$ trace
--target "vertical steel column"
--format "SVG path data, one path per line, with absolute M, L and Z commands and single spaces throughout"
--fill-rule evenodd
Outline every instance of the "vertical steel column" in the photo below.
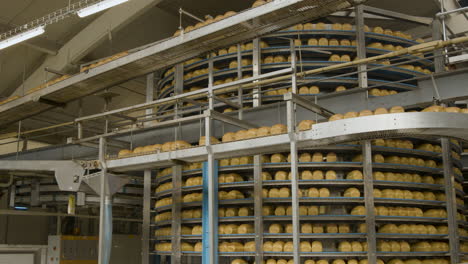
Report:
M 177 264 L 181 263 L 181 206 L 182 200 L 181 196 L 182 180 L 182 165 L 179 164 L 172 167 L 172 178 L 173 188 L 172 197 L 173 201 L 172 206 L 172 251 L 171 264 Z
M 255 240 L 256 246 L 255 263 L 262 263 L 263 259 L 263 235 L 264 231 L 263 218 L 263 194 L 262 190 L 263 188 L 262 169 L 263 165 L 262 162 L 261 155 L 255 155 L 254 158 L 254 172 L 253 170 L 254 176 L 254 216 Z
M 237 44 L 237 60 L 238 64 L 237 71 L 237 76 L 238 80 L 241 80 L 243 78 L 242 67 L 242 54 L 241 45 L 239 44 Z M 241 121 L 243 118 L 243 91 L 241 86 L 239 86 L 238 91 L 238 104 L 240 107 L 240 109 L 238 109 L 238 117 Z
M 213 86 L 214 84 L 214 73 L 213 71 L 214 65 L 212 56 L 210 55 L 209 61 L 208 64 L 208 85 L 209 93 L 208 91 L 209 108 L 210 110 L 214 110 Z M 208 133 L 204 135 L 207 136 L 206 140 L 207 139 L 208 141 Z M 212 132 L 211 130 L 210 133 Z
M 102 173 L 100 181 L 100 207 L 99 230 L 99 243 L 98 248 L 99 264 L 106 264 L 106 252 L 105 229 L 105 220 L 106 216 L 105 211 L 105 206 L 108 190 L 107 184 L 108 180 L 106 161 L 107 146 L 107 142 L 106 138 L 102 137 L 99 140 L 99 160 L 101 164 L 102 169 Z
M 206 147 L 208 154 L 207 162 L 204 162 L 203 167 L 203 203 L 202 212 L 203 230 L 202 241 L 203 245 L 202 256 L 202 264 L 218 264 L 218 164 L 214 157 L 214 156 L 211 146 L 211 137 L 213 134 L 213 122 L 210 116 L 205 116 L 205 129 Z M 210 58 L 209 66 L 210 78 L 209 84 L 210 104 L 210 110 L 213 109 L 212 87 L 213 79 L 213 62 Z
M 365 24 L 364 21 L 364 9 L 363 5 L 357 5 L 355 8 L 355 23 L 356 27 L 357 53 L 358 58 L 362 59 L 366 58 L 366 41 L 364 29 Z M 359 87 L 364 89 L 368 87 L 367 64 L 361 64 L 357 67 L 359 72 L 358 75 Z M 368 93 L 366 90 L 364 98 L 368 99 Z
M 297 75 L 296 77 L 297 69 L 297 58 L 295 48 L 295 43 L 293 39 L 290 40 L 291 58 L 291 62 L 292 74 L 291 79 L 292 89 L 292 93 L 297 94 Z
M 435 72 L 437 73 L 445 71 L 445 63 L 443 53 L 441 49 L 438 49 L 434 51 L 434 57 L 435 55 L 434 62 Z M 432 35 L 432 39 L 435 40 L 440 40 L 442 39 L 441 28 L 441 24 L 440 20 L 436 18 L 436 19 L 433 20 L 432 29 L 433 30 Z
M 147 169 L 148 170 L 144 170 L 143 203 L 143 213 L 142 236 L 142 264 L 149 264 L 150 238 L 150 233 L 151 211 L 151 174 L 151 170 Z
M 152 102 L 154 99 L 154 85 L 155 87 L 154 78 L 154 73 L 151 73 L 146 76 L 146 100 L 144 101 L 148 102 Z M 145 110 L 146 115 L 152 115 L 153 113 L 153 108 L 149 108 Z M 152 116 L 148 116 L 146 117 L 150 117 Z
M 175 65 L 175 72 L 174 76 L 175 80 L 174 92 L 175 96 L 183 93 L 184 83 L 184 67 L 183 63 L 182 63 Z M 175 141 L 181 139 L 181 130 L 179 126 L 178 126 L 174 128 L 175 137 Z M 176 100 L 175 106 L 174 113 L 175 111 L 174 119 L 178 119 L 179 117 L 178 113 L 179 111 L 180 103 Z
M 261 155 L 255 155 L 254 158 L 254 226 L 256 235 L 255 236 L 256 250 L 255 259 L 255 263 L 262 263 L 264 254 L 263 249 L 263 235 L 264 231 L 263 214 L 263 195 L 262 188 L 263 190 L 262 167 L 263 167 Z M 260 39 L 253 39 L 252 63 L 253 77 L 257 76 L 261 74 L 261 54 Z M 261 106 L 261 91 L 260 87 L 258 87 L 253 89 L 253 107 Z
M 453 171 L 453 165 L 451 155 L 451 149 L 450 142 L 448 138 L 441 138 L 442 151 L 443 167 L 446 201 L 446 206 L 448 218 L 448 231 L 449 235 L 450 257 L 451 264 L 456 264 L 460 261 L 458 225 L 457 218 L 457 209 L 455 187 L 455 177 Z
M 299 216 L 298 178 L 298 161 L 297 144 L 295 130 L 296 123 L 295 110 L 295 105 L 292 100 L 287 100 L 287 118 L 288 132 L 290 140 L 291 168 L 291 185 L 292 207 L 292 214 L 293 236 L 293 248 L 294 263 L 300 263 L 300 250 L 299 252 L 300 244 L 300 221 Z
M 202 256 L 202 264 L 218 264 L 218 165 L 212 154 L 208 154 L 208 161 L 203 163 L 203 201 L 202 214 L 203 232 L 202 241 L 203 245 Z
M 83 123 L 79 122 L 77 124 L 77 137 L 78 139 L 82 139 L 83 137 L 83 129 L 82 124 Z M 82 104 L 82 99 L 79 99 L 78 102 L 78 117 L 82 117 L 83 113 Z
M 377 249 L 376 244 L 376 232 L 374 204 L 373 183 L 372 155 L 371 142 L 368 140 L 362 142 L 363 162 L 364 186 L 364 197 L 366 212 L 366 223 L 367 235 L 368 251 L 367 255 L 369 263 L 377 263 L 377 258 L 376 253 Z
M 261 62 L 262 58 L 261 53 L 260 40 L 257 38 L 253 40 L 253 76 L 255 77 L 261 74 Z M 261 87 L 257 87 L 253 89 L 253 107 L 256 107 L 261 106 L 262 102 L 261 97 L 262 97 L 261 92 Z M 255 81 L 253 82 L 257 82 L 259 81 Z

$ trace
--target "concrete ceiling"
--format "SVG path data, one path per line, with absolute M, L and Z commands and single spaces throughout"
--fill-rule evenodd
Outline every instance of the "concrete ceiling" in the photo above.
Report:
M 215 16 L 230 10 L 239 11 L 250 7 L 254 0 L 239 1 L 199 0 L 130 0 L 134 3 L 141 1 L 154 1 L 156 4 L 139 12 L 137 16 L 130 18 L 128 22 L 118 29 L 114 30 L 80 57 L 78 63 L 82 63 L 95 60 L 125 50 L 131 49 L 163 39 L 172 35 L 179 25 L 178 9 L 181 7 L 200 17 L 210 14 Z M 44 71 L 38 68 L 46 60 L 54 57 L 50 52 L 57 51 L 70 41 L 75 41 L 74 37 L 80 32 L 85 30 L 89 24 L 105 15 L 113 9 L 82 19 L 74 16 L 47 27 L 46 33 L 27 44 L 20 44 L 0 51 L 0 97 L 6 97 L 22 86 L 23 79 L 27 79 L 34 71 Z M 4 1 L 0 5 L 0 31 L 2 32 L 9 28 L 20 25 L 64 7 L 68 4 L 68 0 L 17 0 L 13 1 Z M 438 10 L 437 0 L 394 0 L 390 1 L 376 0 L 369 0 L 367 4 L 372 6 L 419 16 L 433 17 Z M 112 88 L 112 92 L 120 94 L 125 100 L 116 99 L 110 106 L 111 109 L 131 104 L 144 102 L 144 78 L 124 84 L 119 87 Z M 49 123 L 53 123 L 69 121 L 77 115 L 77 104 L 71 104 L 63 109 L 55 109 L 53 113 L 45 113 L 25 123 L 30 128 L 47 125 L 44 120 L 48 120 L 48 117 L 53 116 Z M 95 96 L 91 96 L 85 100 L 84 115 L 102 111 L 103 107 L 103 100 Z M 387 20 L 379 22 L 384 24 L 378 24 L 391 28 L 407 30 L 411 29 L 414 25 Z M 183 22 L 184 26 L 197 23 L 193 19 L 184 18 Z M 76 67 L 68 67 L 67 70 L 76 71 Z M 46 78 L 56 77 L 49 73 Z M 49 52 L 39 51 L 45 47 Z M 421 28 L 426 32 L 430 32 L 428 28 Z

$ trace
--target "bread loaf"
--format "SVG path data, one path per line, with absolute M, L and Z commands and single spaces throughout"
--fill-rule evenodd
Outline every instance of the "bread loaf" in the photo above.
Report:
M 283 252 L 292 252 L 294 247 L 293 246 L 293 242 L 291 241 L 286 242 L 283 246 Z
M 309 89 L 309 94 L 319 94 L 320 92 L 320 88 L 317 86 L 311 86 Z
M 312 248 L 311 252 L 322 252 L 323 250 L 322 242 L 318 241 L 313 241 L 311 245 Z
M 274 252 L 283 252 L 285 242 L 281 241 L 276 241 L 273 243 L 272 250 Z
M 340 243 L 339 241 L 338 250 L 340 252 L 351 252 L 352 250 L 351 243 L 347 241 L 341 241 Z
M 359 116 L 359 113 L 355 112 L 347 112 L 344 116 L 343 118 L 345 119 L 354 118 Z
M 345 91 L 348 89 L 346 87 L 341 85 L 342 86 L 339 86 L 335 88 L 335 92 L 340 92 Z M 340 115 L 339 113 L 338 115 Z M 330 121 L 332 121 L 331 119 Z
M 343 119 L 345 117 L 341 114 L 336 114 L 334 115 L 329 118 L 329 121 L 334 121 Z
M 313 124 L 315 124 L 315 121 L 309 120 L 305 120 L 301 121 L 298 125 L 298 129 L 299 131 L 303 131 L 310 130 L 311 129 Z
M 271 135 L 283 134 L 287 132 L 287 127 L 285 125 L 281 124 L 277 124 L 273 126 L 272 126 L 270 131 Z
M 118 154 L 119 159 L 120 158 L 128 156 L 133 154 L 134 153 L 130 150 L 126 149 L 122 150 L 120 150 Z
M 335 224 L 327 224 L 326 227 L 326 232 L 329 233 L 338 233 L 338 226 Z
M 352 170 L 354 171 L 349 172 L 346 177 L 346 179 L 351 180 L 361 180 L 363 179 L 363 175 L 361 171 L 357 170 Z
M 360 193 L 359 189 L 353 187 L 351 188 L 346 189 L 346 191 L 345 191 L 343 196 L 346 197 L 360 197 Z
M 325 175 L 325 179 L 330 180 L 335 180 L 337 179 L 337 175 L 335 171 L 331 170 L 327 171 Z
M 274 215 L 277 216 L 282 216 L 286 215 L 286 207 L 282 206 L 277 206 L 274 211 Z
M 319 207 L 317 206 L 310 206 L 308 209 L 308 215 L 319 215 Z
M 313 154 L 312 157 L 312 162 L 323 162 L 323 154 L 318 152 L 317 152 Z
M 336 153 L 330 152 L 331 153 L 327 153 L 326 157 L 326 161 L 329 162 L 335 162 L 337 161 L 337 157 Z

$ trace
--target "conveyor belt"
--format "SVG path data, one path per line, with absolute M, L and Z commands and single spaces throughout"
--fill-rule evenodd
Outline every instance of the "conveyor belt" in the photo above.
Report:
M 361 3 L 366 1 L 360 0 L 284 0 L 280 1 L 273 1 L 260 7 L 249 9 L 236 15 L 193 31 L 179 37 L 170 38 L 133 52 L 126 56 L 74 76 L 70 78 L 0 106 L 0 125 L 5 126 L 14 122 L 40 113 L 60 104 L 66 103 L 115 85 L 202 54 L 218 48 L 241 42 L 279 30 L 298 23 L 328 15 L 336 11 L 351 7 L 353 3 Z
M 380 138 L 414 136 L 427 136 L 452 137 L 468 141 L 468 115 L 452 113 L 422 113 L 411 113 L 389 114 L 374 116 L 370 116 L 341 120 L 314 125 L 312 130 L 298 133 L 297 139 L 299 147 L 313 147 L 341 143 L 341 142 Z M 176 151 L 153 154 L 121 159 L 111 160 L 107 162 L 109 170 L 116 171 L 125 171 L 168 166 L 172 165 L 172 160 L 181 160 L 189 162 L 194 162 L 206 160 L 207 154 L 206 146 Z M 289 149 L 290 140 L 287 134 L 272 136 L 213 145 L 211 148 L 217 159 L 238 156 L 241 152 L 245 156 Z

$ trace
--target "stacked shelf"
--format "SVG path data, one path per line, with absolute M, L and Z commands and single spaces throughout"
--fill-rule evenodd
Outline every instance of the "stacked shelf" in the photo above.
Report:
M 411 138 L 400 141 L 412 142 L 410 147 L 394 146 L 398 140 L 374 141 L 372 146 L 374 179 L 374 200 L 376 216 L 377 257 L 387 263 L 392 259 L 448 260 L 450 255 L 448 247 L 448 234 L 442 159 L 439 146 L 435 151 L 427 151 L 424 146 L 438 146 L 436 141 Z M 300 255 L 302 260 L 337 260 L 367 259 L 367 241 L 363 168 L 361 144 L 350 144 L 299 150 L 299 190 L 300 238 L 302 251 Z M 289 153 L 271 153 L 262 157 L 262 185 L 257 185 L 254 178 L 255 168 L 252 157 L 242 157 L 220 160 L 218 170 L 218 191 L 219 195 L 218 220 L 219 257 L 225 263 L 252 263 L 257 255 L 256 244 L 257 235 L 262 234 L 263 259 L 293 259 L 292 249 L 291 181 L 288 177 L 291 167 L 288 157 Z M 205 192 L 201 176 L 203 172 L 199 169 L 183 171 L 182 178 L 184 185 L 181 190 L 183 202 L 180 210 L 197 210 L 197 217 L 180 219 L 182 248 L 191 249 L 180 252 L 182 256 L 202 256 L 202 201 L 185 200 L 187 194 Z M 411 157 L 424 160 L 427 166 L 391 163 L 392 157 Z M 259 215 L 255 210 L 255 188 L 263 188 L 262 211 Z M 463 204 L 459 203 L 459 219 L 461 239 L 466 235 L 464 229 Z M 161 175 L 155 181 L 157 187 L 171 182 L 171 174 Z M 153 223 L 155 230 L 174 225 L 173 219 Z M 173 236 L 155 236 L 155 243 L 171 243 Z M 156 193 L 154 198 L 159 199 L 172 195 L 174 188 Z M 171 210 L 172 204 L 155 208 L 157 214 Z M 455 154 L 452 158 L 453 167 L 461 169 L 461 164 Z M 159 255 L 173 255 L 172 250 L 158 251 L 152 253 Z M 454 153 L 460 153 L 461 148 L 453 141 L 451 146 Z M 462 201 L 464 194 L 463 190 L 457 188 L 457 198 Z M 262 222 L 263 230 L 255 230 L 257 220 Z M 402 192 L 415 198 L 401 197 Z M 193 181 L 195 185 L 185 186 Z M 385 160 L 379 160 L 381 154 Z
M 339 61 L 330 61 L 332 55 L 347 56 L 352 60 L 357 56 L 356 31 L 354 26 L 348 30 L 335 30 L 333 25 L 324 25 L 324 29 L 305 29 L 297 30 L 297 27 L 270 34 L 260 39 L 259 49 L 255 50 L 253 43 L 247 43 L 236 46 L 232 46 L 228 49 L 212 53 L 210 58 L 198 58 L 185 62 L 183 68 L 183 80 L 177 80 L 183 83 L 183 92 L 193 91 L 207 86 L 209 77 L 209 62 L 213 61 L 213 79 L 214 85 L 232 82 L 239 78 L 252 77 L 254 68 L 253 63 L 254 55 L 258 52 L 260 58 L 259 63 L 259 73 L 262 74 L 281 69 L 291 68 L 291 60 L 292 48 L 287 38 L 294 40 L 294 47 L 297 58 L 297 71 L 303 71 L 342 63 Z M 371 91 L 371 96 L 387 95 L 416 89 L 416 82 L 414 78 L 425 76 L 433 70 L 430 55 L 421 56 L 407 55 L 394 58 L 388 67 L 373 70 L 368 72 L 369 86 L 379 86 Z M 308 91 L 299 91 L 301 95 L 320 98 L 335 93 L 354 88 L 358 86 L 358 76 L 356 67 L 351 67 L 316 76 L 311 76 L 298 80 L 298 87 L 316 86 L 320 88 Z M 372 32 L 365 32 L 367 46 L 365 50 L 367 56 L 381 55 L 396 49 L 418 44 L 419 42 L 398 36 Z M 275 102 L 281 99 L 281 94 L 291 86 L 290 80 L 262 87 L 262 103 Z M 175 67 L 167 70 L 159 84 L 160 94 L 159 99 L 166 98 L 176 93 L 175 89 L 176 79 Z M 252 97 L 251 91 L 244 91 L 242 95 L 244 106 L 251 107 Z M 239 95 L 235 93 L 227 93 L 222 96 L 229 100 L 237 100 Z M 180 110 L 200 107 L 187 103 L 177 109 Z M 171 113 L 173 107 L 169 105 L 158 110 L 162 113 L 167 112 Z M 369 68 L 385 66 L 386 62 L 367 65 Z M 380 42 L 386 49 L 368 45 Z M 235 109 L 224 107 L 222 111 L 234 111 Z M 206 100 L 200 99 L 197 103 L 206 104 Z M 326 39 L 326 43 L 320 43 L 321 39 Z M 336 76 L 340 74 L 348 74 L 344 76 Z

